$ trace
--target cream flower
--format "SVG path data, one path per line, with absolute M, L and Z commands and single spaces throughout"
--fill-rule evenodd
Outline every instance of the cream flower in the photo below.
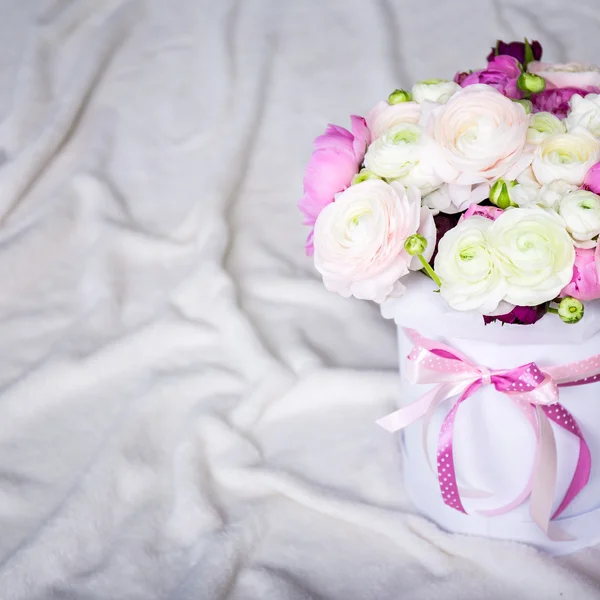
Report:
M 406 176 L 418 163 L 420 158 L 422 130 L 419 125 L 408 123 L 400 123 L 388 130 L 379 137 L 369 146 L 364 159 L 365 167 L 380 177 L 391 179 Z
M 351 296 L 382 302 L 392 294 L 397 295 L 405 289 L 398 280 L 408 273 L 412 258 L 403 247 L 406 239 L 417 232 L 421 225 L 420 193 L 414 188 L 407 190 L 398 183 L 388 184 L 380 180 L 369 180 L 352 186 L 337 196 L 334 202 L 325 207 L 318 217 L 315 225 L 314 242 L 314 256 L 315 266 L 322 276 L 326 288 L 347 297 Z
M 368 112 L 365 118 L 373 140 L 375 140 L 384 133 L 396 125 L 404 123 L 418 123 L 421 116 L 421 109 L 419 104 L 415 102 L 404 102 L 391 105 L 387 102 L 381 101 L 372 110 Z
M 567 230 L 575 241 L 575 245 L 584 248 L 592 248 L 597 245 L 597 241 L 593 239 L 597 237 L 600 233 L 600 197 L 592 192 L 583 190 L 579 190 L 566 195 L 560 202 L 558 211 L 560 215 L 565 221 Z
M 588 130 L 596 137 L 600 137 L 600 96 L 597 94 L 589 94 L 584 97 L 576 94 L 571 97 L 569 102 L 571 109 L 565 121 L 568 130 L 572 130 L 578 127 L 582 127 Z
M 432 79 L 419 82 L 412 87 L 412 96 L 415 102 L 421 103 L 426 101 L 430 102 L 443 104 L 447 102 L 453 94 L 462 89 L 459 85 L 452 81 L 440 79 Z
M 530 116 L 530 122 L 527 134 L 527 142 L 536 146 L 552 135 L 560 133 L 566 133 L 567 129 L 564 123 L 553 114 L 546 112 L 538 112 Z
M 452 184 L 443 184 L 438 189 L 427 195 L 423 198 L 423 205 L 434 211 L 434 214 L 441 212 L 452 214 L 465 210 L 472 204 L 478 204 L 488 197 L 490 189 L 488 182 L 475 185 L 463 186 Z
M 506 97 L 488 85 L 476 84 L 461 89 L 446 104 L 432 110 L 426 117 L 427 131 L 436 143 L 437 151 L 432 157 L 434 167 L 444 182 L 462 185 L 471 185 L 485 182 L 489 183 L 501 177 L 507 180 L 513 179 L 531 163 L 531 154 L 525 151 L 529 118 L 522 106 Z
M 495 260 L 490 244 L 489 233 L 493 224 L 488 218 L 473 216 L 460 222 L 441 238 L 435 260 L 435 271 L 441 281 L 440 293 L 452 308 L 462 311 L 474 310 L 484 314 L 489 314 L 495 311 L 505 294 L 505 286 Z
M 554 214 L 540 208 L 516 208 L 505 211 L 492 225 L 489 235 L 490 243 L 499 269 L 506 284 L 505 300 L 510 303 L 522 306 L 534 306 L 554 299 L 572 279 L 575 254 L 574 245 L 565 228 L 564 220 Z
M 533 171 L 539 183 L 543 185 L 555 180 L 562 180 L 570 184 L 577 186 L 581 185 L 589 168 L 596 163 L 600 154 L 600 142 L 586 130 L 578 129 L 565 134 L 558 134 L 547 138 L 537 147 L 532 166 Z
M 510 199 L 521 208 L 537 206 L 554 210 L 558 210 L 558 203 L 567 195 L 579 188 L 560 180 L 555 180 L 543 186 L 536 185 L 520 184 L 510 189 Z
M 414 186 L 420 189 L 422 194 L 431 193 L 441 182 L 428 161 L 430 141 L 426 139 L 420 126 L 415 124 L 407 123 L 400 123 L 385 132 L 370 145 L 365 156 L 364 162 L 367 169 L 378 176 L 390 180 L 397 180 L 406 187 Z

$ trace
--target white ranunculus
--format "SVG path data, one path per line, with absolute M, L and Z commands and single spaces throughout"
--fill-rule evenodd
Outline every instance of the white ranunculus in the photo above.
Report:
M 372 142 L 365 155 L 364 161 L 365 167 L 378 176 L 389 179 L 399 178 L 407 175 L 419 163 L 422 145 L 421 140 L 423 133 L 420 126 L 412 123 L 400 123 L 388 130 Z
M 600 137 L 600 96 L 597 94 L 588 94 L 584 97 L 578 94 L 574 94 L 571 98 L 569 102 L 571 109 L 565 121 L 568 130 L 572 130 L 578 127 L 582 127 L 588 130 L 596 137 Z
M 429 161 L 429 153 L 428 149 L 432 142 L 426 138 L 422 129 L 419 125 L 408 123 L 399 123 L 374 140 L 368 149 L 364 159 L 366 168 L 380 177 L 390 180 L 396 180 L 406 187 L 416 187 L 424 194 L 428 194 L 439 186 L 441 181 L 433 169 Z
M 593 192 L 582 190 L 577 190 L 563 197 L 560 202 L 558 211 L 560 215 L 565 221 L 567 230 L 575 242 L 575 245 L 584 248 L 594 248 L 598 243 L 594 240 L 600 233 L 600 197 Z
M 527 139 L 528 143 L 538 145 L 550 136 L 561 133 L 565 133 L 567 129 L 564 123 L 553 114 L 546 112 L 540 112 L 530 115 L 530 122 L 527 134 Z
M 510 190 L 510 196 L 512 201 L 520 207 L 524 208 L 527 207 L 538 206 L 554 210 L 558 210 L 558 205 L 562 198 L 576 190 L 577 186 L 572 185 L 560 180 L 555 180 L 543 186 L 539 186 L 524 184 L 519 184 Z
M 522 105 L 512 101 L 490 86 L 479 84 L 474 84 L 461 89 L 445 104 L 423 114 L 421 122 L 435 143 L 431 153 L 431 159 L 435 169 L 444 182 L 466 186 L 482 183 L 491 183 L 500 177 L 509 180 L 515 179 L 531 162 L 532 154 L 526 146 L 526 141 L 529 119 Z
M 415 102 L 404 102 L 392 105 L 387 102 L 381 101 L 372 109 L 367 113 L 365 118 L 373 140 L 376 139 L 391 128 L 401 123 L 418 123 L 421 116 L 421 108 L 419 104 Z
M 429 224 L 423 221 L 419 190 L 412 188 L 407 190 L 398 183 L 388 184 L 380 180 L 367 180 L 350 187 L 336 197 L 335 201 L 324 208 L 317 218 L 314 233 L 314 258 L 315 266 L 322 276 L 326 288 L 347 297 L 351 296 L 382 302 L 391 295 L 399 295 L 405 288 L 398 280 L 408 273 L 413 258 L 404 249 L 405 240 L 422 228 L 426 237 Z
M 554 299 L 572 279 L 575 254 L 573 242 L 566 230 L 564 221 L 555 214 L 540 208 L 514 208 L 506 211 L 493 223 L 489 233 L 490 244 L 499 269 L 506 284 L 505 300 L 510 303 L 522 306 L 534 306 Z
M 505 286 L 500 272 L 495 263 L 495 259 L 490 244 L 489 233 L 493 224 L 488 218 L 473 216 L 460 222 L 441 238 L 435 260 L 435 271 L 441 281 L 440 293 L 452 308 L 462 311 L 474 310 L 484 314 L 489 314 L 495 311 L 505 294 Z
M 452 214 L 465 210 L 472 204 L 478 204 L 488 197 L 490 189 L 488 182 L 475 185 L 463 186 L 451 184 L 443 184 L 436 190 L 423 197 L 423 205 L 434 211 L 434 214 L 441 212 Z
M 418 82 L 412 87 L 412 96 L 414 101 L 421 103 L 426 101 L 435 103 L 444 104 L 449 100 L 451 96 L 462 88 L 459 85 L 452 81 L 440 79 L 431 79 Z
M 600 142 L 587 130 L 579 128 L 568 133 L 562 134 L 557 134 L 547 138 L 537 147 L 532 166 L 533 171 L 540 184 L 544 185 L 556 180 L 562 180 L 569 184 L 577 186 L 581 185 L 587 172 L 592 165 L 596 163 L 600 154 Z

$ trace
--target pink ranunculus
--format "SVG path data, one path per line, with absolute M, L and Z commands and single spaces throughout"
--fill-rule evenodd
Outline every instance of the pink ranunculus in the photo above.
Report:
M 466 211 L 461 218 L 461 220 L 466 219 L 473 216 L 480 216 L 488 219 L 494 221 L 505 211 L 495 206 L 484 206 L 474 203 L 469 206 L 470 207 Z
M 407 238 L 419 231 L 433 245 L 435 234 L 430 211 L 421 209 L 421 195 L 417 188 L 406 188 L 395 182 L 388 184 L 381 180 L 368 180 L 352 186 L 339 195 L 335 202 L 325 207 L 317 219 L 314 236 L 314 261 L 316 269 L 321 273 L 326 288 L 347 297 L 352 296 L 381 303 L 391 295 L 400 295 L 405 287 L 398 281 L 409 272 L 413 260 L 404 247 Z
M 313 235 L 314 225 L 318 216 L 325 206 L 334 201 L 335 195 L 349 187 L 353 178 L 358 172 L 367 147 L 372 139 L 364 118 L 353 115 L 351 118 L 352 132 L 342 127 L 334 125 L 329 125 L 325 133 L 314 140 L 314 150 L 305 172 L 304 179 L 304 195 L 297 205 L 305 217 L 303 223 L 312 227 L 306 243 L 306 254 L 311 257 L 313 253 Z
M 446 183 L 467 186 L 482 184 L 488 186 L 498 178 L 515 179 L 531 162 L 533 154 L 526 144 L 529 117 L 521 105 L 512 101 L 488 85 L 475 84 L 461 89 L 445 104 L 434 108 L 428 115 L 425 125 L 427 133 L 435 143 L 431 145 L 428 157 L 436 174 Z
M 569 87 L 558 89 L 547 89 L 540 93 L 531 95 L 531 99 L 533 106 L 533 112 L 548 112 L 561 119 L 566 117 L 570 109 L 569 101 L 573 95 L 578 94 L 585 97 L 588 93 L 598 93 L 600 89 L 594 88 L 587 90 L 579 88 Z
M 589 169 L 585 177 L 583 182 L 582 189 L 590 191 L 596 194 L 600 194 L 600 163 L 596 163 Z
M 561 291 L 561 296 L 570 296 L 582 301 L 587 301 L 600 298 L 600 275 L 599 271 L 600 261 L 600 245 L 595 248 L 576 248 L 576 253 L 572 281 Z
M 576 63 L 558 64 L 554 64 L 535 61 L 528 64 L 528 71 L 542 77 L 546 80 L 546 85 L 547 89 L 565 88 L 578 88 L 589 91 L 594 87 L 600 87 L 600 66 Z
M 524 95 L 522 91 L 517 87 L 517 80 L 521 73 L 519 63 L 514 57 L 506 55 L 499 55 L 490 60 L 486 69 L 474 72 L 464 77 L 458 77 L 458 83 L 463 87 L 479 83 L 488 85 L 496 89 L 506 96 L 512 99 L 522 99 Z

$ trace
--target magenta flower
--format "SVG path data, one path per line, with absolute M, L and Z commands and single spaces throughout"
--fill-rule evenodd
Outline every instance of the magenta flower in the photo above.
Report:
M 305 172 L 304 179 L 304 195 L 297 205 L 304 215 L 304 224 L 312 227 L 305 246 L 307 256 L 313 256 L 313 231 L 316 220 L 323 208 L 334 201 L 335 195 L 343 191 L 350 186 L 353 178 L 358 172 L 362 163 L 367 146 L 372 139 L 364 118 L 353 115 L 351 119 L 352 132 L 342 127 L 330 124 L 324 134 L 316 138 L 314 142 L 314 150 Z
M 590 191 L 596 194 L 600 194 L 600 163 L 596 163 L 589 169 L 585 177 L 583 182 L 582 189 Z
M 506 55 L 502 55 L 493 58 L 488 64 L 487 69 L 476 71 L 465 76 L 463 73 L 458 73 L 455 77 L 455 81 L 462 87 L 480 83 L 488 85 L 496 89 L 509 98 L 514 99 L 522 99 L 524 95 L 522 91 L 517 87 L 517 80 L 521 73 L 521 69 L 518 61 L 514 57 Z
M 561 296 L 570 296 L 581 301 L 586 301 L 600 298 L 600 282 L 599 277 L 600 259 L 598 247 L 588 249 L 580 248 L 576 248 L 575 261 L 573 271 L 573 277 L 570 283 L 561 291 Z
M 429 262 L 432 266 L 437 255 L 439 242 L 446 233 L 456 226 L 461 216 L 461 213 L 449 214 L 440 212 L 433 217 L 436 229 L 436 240 L 434 252 Z
M 561 119 L 566 117 L 570 109 L 569 102 L 570 99 L 575 93 L 585 97 L 588 93 L 600 93 L 600 88 L 592 88 L 585 90 L 578 88 L 568 87 L 570 88 L 559 88 L 547 89 L 537 94 L 532 94 L 531 99 L 533 106 L 533 112 L 549 112 Z
M 461 218 L 461 219 L 466 219 L 473 216 L 481 216 L 490 220 L 494 221 L 505 211 L 495 206 L 483 206 L 475 203 L 471 204 L 467 210 Z
M 516 41 L 507 43 L 499 40 L 496 47 L 492 48 L 486 60 L 491 61 L 496 55 L 496 50 L 498 51 L 498 55 L 507 55 L 513 57 L 520 63 L 525 63 L 525 43 Z M 541 44 L 537 41 L 532 41 L 530 45 L 533 53 L 533 59 L 537 61 L 541 60 L 543 50 Z
M 504 315 L 494 316 L 483 316 L 485 324 L 488 324 L 495 321 L 499 321 L 505 323 L 523 325 L 527 325 L 535 323 L 545 315 L 547 311 L 547 305 L 543 304 L 538 306 L 516 306 L 508 313 Z

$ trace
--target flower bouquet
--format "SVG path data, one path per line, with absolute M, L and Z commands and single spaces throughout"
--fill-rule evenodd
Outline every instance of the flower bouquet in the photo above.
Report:
M 592 457 L 600 451 L 599 409 L 595 408 L 600 366 L 600 66 L 544 63 L 539 42 L 497 42 L 484 69 L 457 73 L 453 80 L 430 79 L 415 84 L 410 91 L 396 90 L 363 117 L 351 116 L 351 131 L 331 124 L 317 140 L 304 177 L 304 195 L 299 205 L 311 230 L 305 247 L 328 290 L 380 303 L 384 317 L 393 318 L 398 325 L 402 390 L 399 409 L 378 422 L 389 431 L 403 430 L 404 475 L 411 495 L 422 512 L 449 530 L 528 541 L 553 552 L 566 552 L 600 541 L 600 483 L 591 474 Z M 408 425 L 423 418 L 423 431 Z

